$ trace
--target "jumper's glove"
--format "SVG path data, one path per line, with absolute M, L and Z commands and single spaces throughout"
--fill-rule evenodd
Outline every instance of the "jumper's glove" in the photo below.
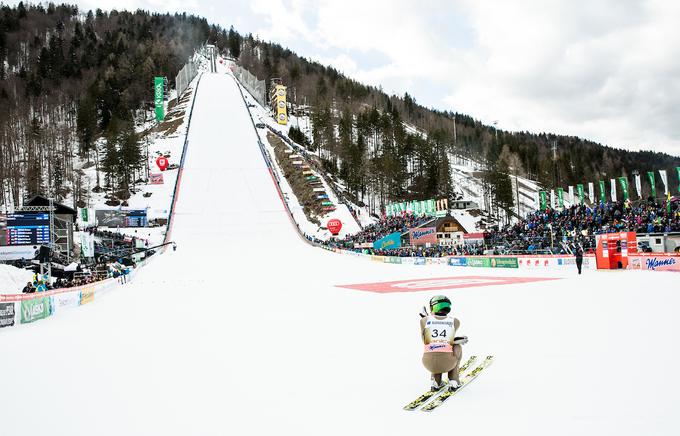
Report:
M 429 315 L 426 308 L 423 306 L 422 310 L 419 314 L 421 318 L 424 318 L 428 316 Z
M 468 340 L 467 336 L 463 336 L 459 337 L 455 337 L 453 343 L 455 345 L 465 345 L 468 341 Z

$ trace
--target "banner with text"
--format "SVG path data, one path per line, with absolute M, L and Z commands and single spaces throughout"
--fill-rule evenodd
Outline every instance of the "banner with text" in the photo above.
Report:
M 401 235 L 399 232 L 395 232 L 382 238 L 374 242 L 373 248 L 379 250 L 401 248 Z
M 29 323 L 49 317 L 51 313 L 50 297 L 42 297 L 28 300 L 23 300 L 21 303 L 21 324 Z
M 418 228 L 410 229 L 409 233 L 411 244 L 415 246 L 420 245 L 424 245 L 429 244 L 436 245 L 438 241 L 437 238 L 437 231 L 436 227 L 427 227 L 423 228 Z

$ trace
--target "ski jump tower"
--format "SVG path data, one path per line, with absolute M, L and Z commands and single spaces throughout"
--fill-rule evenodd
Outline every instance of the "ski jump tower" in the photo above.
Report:
M 282 125 L 286 125 L 288 121 L 286 95 L 287 94 L 286 87 L 282 83 L 280 78 L 273 78 L 271 82 L 270 97 L 270 104 L 275 115 L 278 123 Z

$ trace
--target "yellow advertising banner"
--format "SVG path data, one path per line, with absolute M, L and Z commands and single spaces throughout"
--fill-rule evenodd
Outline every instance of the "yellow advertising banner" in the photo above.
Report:
M 279 124 L 286 125 L 288 120 L 287 115 L 286 91 L 286 87 L 282 85 L 276 85 L 276 105 L 277 121 Z
M 94 300 L 94 296 L 95 292 L 93 287 L 86 287 L 81 290 L 81 294 L 80 305 L 82 305 L 90 303 Z

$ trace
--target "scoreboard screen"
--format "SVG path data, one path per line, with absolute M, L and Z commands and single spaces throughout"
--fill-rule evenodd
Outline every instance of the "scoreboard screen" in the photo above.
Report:
M 146 227 L 148 224 L 147 217 L 147 213 L 145 209 L 139 210 L 96 210 L 95 215 L 99 226 L 110 227 L 114 228 L 121 227 Z
M 30 245 L 49 244 L 50 240 L 49 213 L 21 212 L 18 213 L 8 214 L 6 217 L 5 237 L 7 245 L 15 246 L 18 245 Z
M 146 210 L 130 210 L 126 211 L 125 222 L 125 227 L 147 227 L 147 215 Z

